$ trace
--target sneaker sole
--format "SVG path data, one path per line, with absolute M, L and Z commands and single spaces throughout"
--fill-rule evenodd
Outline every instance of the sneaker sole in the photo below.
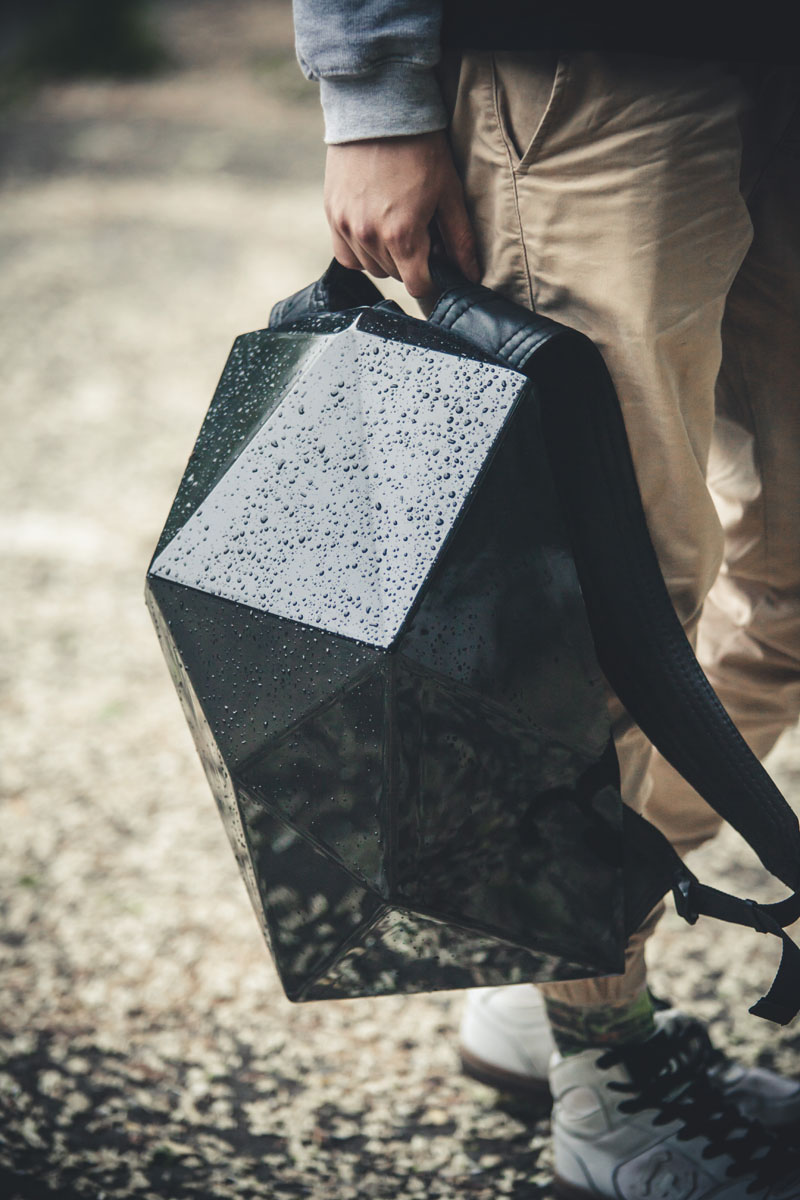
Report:
M 560 1200 L 598 1200 L 598 1193 L 581 1188 L 562 1179 L 557 1174 L 553 1180 L 553 1194 Z
M 505 1070 L 483 1060 L 462 1048 L 460 1052 L 462 1070 L 465 1075 L 495 1089 L 528 1099 L 532 1099 L 543 1105 L 551 1106 L 552 1099 L 548 1081 Z

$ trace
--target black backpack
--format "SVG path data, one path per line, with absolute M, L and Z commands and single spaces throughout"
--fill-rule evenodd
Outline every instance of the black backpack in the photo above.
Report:
M 782 938 L 783 956 L 775 982 L 750 1012 L 784 1024 L 800 1009 L 800 953 L 783 930 L 800 916 L 800 831 L 796 817 L 730 721 L 699 666 L 673 610 L 648 533 L 616 393 L 601 357 L 587 337 L 468 282 L 444 262 L 434 264 L 441 295 L 427 322 L 412 318 L 384 299 L 366 277 L 333 263 L 320 280 L 274 307 L 268 329 L 237 338 L 147 575 L 148 602 L 201 756 L 284 987 L 293 1000 L 603 975 L 622 971 L 625 941 L 669 889 L 687 922 L 706 914 Z M 622 803 L 600 671 L 641 728 L 672 765 L 736 829 L 793 894 L 776 905 L 741 899 L 699 883 L 657 828 Z

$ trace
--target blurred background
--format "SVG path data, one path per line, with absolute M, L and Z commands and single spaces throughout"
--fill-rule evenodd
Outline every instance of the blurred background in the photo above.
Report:
M 234 335 L 264 325 L 272 303 L 318 276 L 330 255 L 321 202 L 323 145 L 317 94 L 294 63 L 290 6 L 280 0 L 6 0 L 0 9 L 0 361 L 2 365 L 0 687 L 2 854 L 0 861 L 0 1197 L 336 1197 L 546 1197 L 549 1185 L 546 1118 L 457 1075 L 456 1032 L 460 1000 L 453 994 L 291 1006 L 280 991 L 141 600 L 144 571 Z M 657 935 L 654 985 L 709 1020 L 719 1041 L 747 1060 L 800 1072 L 800 1034 L 748 1018 L 746 1007 L 770 979 L 776 951 L 758 936 L 701 925 L 691 933 L 670 916 Z M 762 871 L 728 832 L 695 866 L 747 894 L 767 894 Z M 770 765 L 791 799 L 800 798 L 800 743 L 795 733 L 780 744 Z

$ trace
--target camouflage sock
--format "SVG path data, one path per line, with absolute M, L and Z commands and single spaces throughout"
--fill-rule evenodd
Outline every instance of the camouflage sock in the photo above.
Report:
M 654 1007 L 652 997 L 647 989 L 643 989 L 631 1002 L 615 1005 L 573 1006 L 545 997 L 546 1009 L 556 1046 L 562 1055 L 568 1056 L 587 1049 L 643 1041 L 654 1032 Z

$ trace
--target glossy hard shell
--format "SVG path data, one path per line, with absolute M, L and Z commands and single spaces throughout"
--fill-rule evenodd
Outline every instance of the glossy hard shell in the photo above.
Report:
M 612 973 L 621 969 L 623 948 L 621 810 L 603 689 L 541 439 L 536 388 L 522 376 L 420 321 L 371 309 L 303 321 L 295 332 L 260 331 L 237 338 L 148 572 L 147 600 L 217 802 L 286 992 L 293 1000 L 364 995 Z

